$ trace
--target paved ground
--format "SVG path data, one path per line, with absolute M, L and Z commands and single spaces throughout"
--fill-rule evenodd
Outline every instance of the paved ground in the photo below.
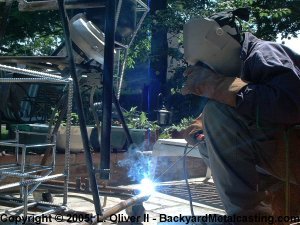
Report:
M 171 181 L 158 184 L 157 191 L 154 192 L 148 200 L 143 203 L 145 211 L 129 218 L 128 215 L 132 215 L 131 211 L 132 207 L 126 207 L 127 209 L 111 215 L 102 225 L 118 224 L 122 225 L 129 224 L 128 219 L 133 220 L 139 219 L 140 224 L 147 225 L 154 225 L 168 221 L 169 222 L 181 218 L 178 216 L 189 216 L 191 214 L 186 185 L 183 181 Z M 57 217 L 58 214 L 44 217 L 35 217 L 35 224 L 53 224 L 57 225 L 76 224 L 84 225 L 83 221 L 90 214 L 95 215 L 95 211 L 91 195 L 74 193 L 69 192 L 68 199 L 68 208 L 82 213 L 74 215 L 62 215 Z M 214 186 L 212 180 L 207 181 L 201 178 L 190 179 L 190 186 L 192 193 L 193 203 L 193 207 L 195 215 L 217 214 L 224 214 L 222 207 Z M 75 177 L 87 174 L 81 167 L 85 168 L 84 161 L 83 154 L 72 154 L 71 173 Z M 201 164 L 201 158 L 190 157 L 187 162 L 190 174 L 194 175 L 193 170 L 198 173 L 196 177 L 205 176 L 206 167 Z M 114 175 L 115 180 L 120 184 L 126 184 L 123 181 L 128 178 L 128 170 L 117 168 L 115 163 L 121 160 L 120 157 L 126 158 L 126 154 L 111 157 L 114 161 L 112 163 L 113 167 L 112 171 L 117 171 L 118 173 Z M 5 225 L 16 224 L 17 219 L 10 216 L 9 212 L 10 208 L 2 206 L 0 201 L 0 212 L 5 212 L 0 215 L 0 223 Z M 106 204 L 103 206 L 104 212 L 114 207 L 123 200 L 116 197 L 107 197 Z M 167 168 L 179 159 L 176 159 L 183 154 L 181 152 L 170 159 L 166 156 L 160 158 L 162 161 L 158 164 L 161 165 L 163 161 Z M 176 167 L 174 166 L 169 172 L 175 175 L 182 175 L 182 165 L 180 164 Z M 62 194 L 54 194 L 54 203 L 62 203 Z M 58 157 L 58 164 L 63 166 L 65 161 Z M 156 168 L 158 172 L 167 170 L 165 168 Z M 131 186 L 124 186 L 127 188 L 137 188 L 132 184 Z M 105 202 L 104 197 L 101 197 L 101 204 Z M 93 157 L 98 157 L 100 156 L 94 153 Z M 92 158 L 99 163 L 98 158 Z M 199 171 L 202 171 L 203 175 L 199 175 Z M 22 220 L 19 224 L 26 224 Z M 40 158 L 36 159 L 39 163 Z M 43 221 L 38 221 L 39 218 Z M 7 164 L 7 157 L 5 161 Z
M 148 200 L 143 205 L 145 209 L 144 217 L 140 217 L 139 220 L 145 225 L 155 225 L 161 222 L 164 222 L 172 220 L 180 215 L 185 216 L 191 215 L 189 201 L 176 197 L 158 192 L 154 192 Z M 94 214 L 94 207 L 92 203 L 92 195 L 70 193 L 68 198 L 69 208 L 78 211 Z M 224 214 L 224 212 L 220 206 L 216 207 L 213 207 L 206 204 L 194 203 L 194 207 L 193 207 L 195 215 L 216 214 Z M 123 210 L 116 214 L 112 214 L 111 216 L 106 222 L 102 223 L 103 225 L 116 224 L 126 225 L 131 223 L 124 221 L 128 219 L 128 217 L 126 210 Z M 53 215 L 51 222 L 44 219 L 44 224 L 53 224 L 57 225 L 72 224 L 85 224 L 83 223 L 79 223 L 80 217 L 85 215 L 84 214 L 71 218 L 69 216 L 65 216 L 63 221 L 60 217 L 59 222 L 55 221 L 55 217 Z M 104 211 L 112 207 L 121 202 L 121 199 L 113 197 L 108 197 L 107 200 L 106 206 L 103 207 Z M 174 181 L 161 184 L 162 185 L 183 185 L 183 181 Z M 191 180 L 190 184 L 208 183 L 200 178 Z M 61 197 L 58 193 L 55 197 L 55 201 L 61 201 Z M 130 218 L 133 220 L 139 217 L 135 216 Z M 101 203 L 105 202 L 104 201 L 103 197 L 101 197 Z M 127 186 L 129 189 L 135 186 Z M 131 206 L 127 210 L 131 210 Z M 65 220 L 69 218 L 69 222 Z M 15 224 L 13 223 L 5 223 L 8 224 Z
M 155 225 L 161 222 L 165 222 L 166 219 L 173 219 L 181 214 L 186 216 L 191 215 L 189 201 L 176 197 L 158 192 L 154 192 L 148 200 L 143 204 L 145 209 L 145 213 L 146 217 L 141 219 L 143 224 L 151 225 Z M 216 214 L 224 214 L 224 211 L 222 209 L 203 204 L 198 203 L 194 203 L 194 207 L 193 205 L 195 215 Z M 88 211 L 94 213 L 93 209 L 93 205 L 73 195 L 70 199 L 70 208 L 81 211 Z M 104 224 L 130 224 L 128 223 L 121 221 L 127 219 L 128 217 L 125 210 L 124 210 L 115 215 L 113 214 L 110 218 L 114 221 L 108 221 Z M 121 199 L 115 198 L 108 198 L 107 204 L 104 210 L 109 208 L 119 203 Z M 203 179 L 193 179 L 191 183 L 199 183 L 203 182 Z M 176 182 L 172 182 L 164 183 L 164 185 L 180 183 L 182 184 L 184 182 Z M 134 220 L 137 217 L 133 217 Z

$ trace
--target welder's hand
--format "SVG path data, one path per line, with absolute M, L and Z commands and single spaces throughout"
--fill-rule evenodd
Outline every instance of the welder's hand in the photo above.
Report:
M 183 75 L 187 77 L 187 79 L 181 91 L 183 95 L 192 94 L 200 96 L 204 96 L 229 105 L 234 107 L 236 104 L 236 95 L 241 88 L 248 84 L 239 78 L 233 77 L 227 77 L 220 75 L 212 70 L 199 65 L 195 65 L 187 68 Z
M 193 123 L 188 127 L 185 129 L 184 133 L 184 137 L 187 142 L 191 145 L 195 145 L 196 144 L 200 141 L 204 141 L 203 128 L 202 122 L 201 115 L 199 117 L 195 119 Z

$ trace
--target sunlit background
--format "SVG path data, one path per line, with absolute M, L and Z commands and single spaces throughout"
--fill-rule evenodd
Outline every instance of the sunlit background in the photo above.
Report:
M 281 40 L 279 37 L 277 40 L 277 42 L 280 43 L 284 42 L 284 45 L 290 48 L 299 54 L 300 54 L 300 37 L 296 38 L 285 39 Z

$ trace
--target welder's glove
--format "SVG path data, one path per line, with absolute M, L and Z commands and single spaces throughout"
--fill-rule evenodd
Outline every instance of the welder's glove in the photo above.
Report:
M 198 95 L 200 96 L 204 96 L 229 105 L 234 107 L 236 104 L 236 95 L 241 88 L 248 84 L 239 78 L 233 77 L 226 77 L 219 74 L 208 68 L 198 65 L 187 68 L 183 75 L 187 77 L 187 79 L 181 91 L 183 95 L 190 94 Z
M 201 115 L 199 117 L 195 119 L 191 125 L 185 129 L 184 133 L 184 137 L 187 142 L 191 145 L 195 145 L 196 144 L 200 141 L 204 141 L 203 128 L 202 122 Z

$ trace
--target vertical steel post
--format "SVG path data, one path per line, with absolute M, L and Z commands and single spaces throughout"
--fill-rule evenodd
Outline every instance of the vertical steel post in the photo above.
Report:
M 18 157 L 19 151 L 19 147 L 15 147 L 16 161 L 17 166 L 19 163 L 19 155 Z M 15 137 L 16 143 L 20 144 L 19 143 L 19 134 L 18 127 L 15 129 L 17 129 L 15 133 Z
M 27 149 L 26 146 L 22 145 L 22 149 L 21 164 L 21 173 L 24 174 L 25 172 L 26 157 L 26 153 Z M 26 197 L 22 194 L 24 194 L 24 186 L 21 186 L 20 197 L 21 198 Z M 23 182 L 25 180 L 23 176 L 21 178 L 21 182 Z
M 78 108 L 78 114 L 79 118 L 81 135 L 85 154 L 85 158 L 88 172 L 91 183 L 92 192 L 93 196 L 93 200 L 96 214 L 102 215 L 99 193 L 96 180 L 91 153 L 90 150 L 89 142 L 84 113 L 81 95 L 76 71 L 76 67 L 73 55 L 68 21 L 66 13 L 64 6 L 64 0 L 58 0 L 59 11 L 62 21 L 65 38 L 65 46 L 67 51 L 69 62 L 69 67 L 70 71 L 74 84 L 75 102 Z
M 23 211 L 24 215 L 24 218 L 27 218 L 28 210 L 28 185 L 26 185 L 24 186 L 26 187 L 22 186 L 24 199 L 23 205 L 24 207 L 24 213 Z
M 70 166 L 70 146 L 71 126 L 71 117 L 72 109 L 73 89 L 73 80 L 70 80 L 68 84 L 68 90 L 67 107 L 67 111 L 66 115 L 67 115 L 66 134 L 66 143 L 65 154 L 64 177 L 64 182 L 63 201 L 63 205 L 67 205 L 68 187 L 69 180 L 70 174 L 69 176 Z M 56 138 L 54 135 L 54 143 L 56 143 Z M 94 162 L 90 162 L 88 163 L 92 163 Z M 94 197 L 97 198 L 97 196 Z
M 115 17 L 116 5 L 115 0 L 106 0 L 105 21 L 105 37 L 104 60 L 103 89 L 103 97 L 102 95 L 103 109 L 102 121 L 101 132 L 101 143 L 100 147 L 101 151 L 100 170 L 100 178 L 107 180 L 110 178 L 110 145 L 111 123 L 112 102 L 113 86 L 113 79 L 114 57 L 114 52 L 115 30 Z

